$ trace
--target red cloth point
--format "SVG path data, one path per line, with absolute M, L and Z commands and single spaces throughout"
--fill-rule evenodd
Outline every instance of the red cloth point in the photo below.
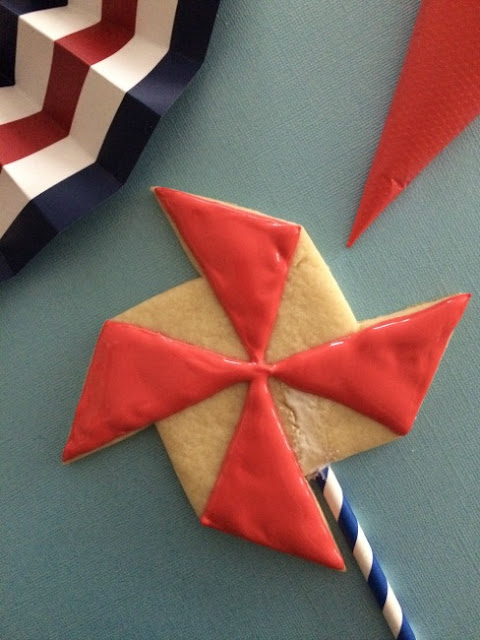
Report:
M 480 113 L 480 3 L 470 0 L 423 0 L 384 129 L 368 177 L 347 246 L 351 246 L 366 229 L 419 173 Z

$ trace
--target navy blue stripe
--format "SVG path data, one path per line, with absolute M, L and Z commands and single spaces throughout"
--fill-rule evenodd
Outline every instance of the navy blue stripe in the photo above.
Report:
M 15 272 L 12 269 L 8 263 L 5 257 L 0 253 L 0 281 L 5 280 L 13 276 Z
M 0 86 L 10 86 L 14 84 L 15 80 L 14 76 L 15 66 L 18 16 L 0 4 Z
M 196 0 L 180 0 L 173 27 L 172 38 L 176 51 L 169 51 L 150 73 L 126 94 L 110 126 L 96 162 L 90 166 L 47 190 L 27 204 L 0 241 L 0 262 L 5 259 L 15 274 L 52 238 L 46 233 L 31 233 L 29 225 L 43 229 L 45 224 L 53 235 L 75 220 L 81 217 L 119 188 L 127 179 L 160 118 L 181 93 L 197 71 L 205 54 L 220 0 L 204 0 L 201 4 Z M 0 280 L 9 277 L 8 269 L 0 271 Z M 202 59 L 192 60 L 193 53 Z
M 159 120 L 179 96 L 196 74 L 205 56 L 219 4 L 219 0 L 204 0 L 200 3 L 196 0 L 179 0 L 173 26 L 170 49 L 166 55 L 146 77 L 125 95 L 106 136 L 98 157 L 98 162 L 121 182 L 125 182 L 135 165 L 148 140 Z M 162 91 L 158 91 L 158 87 L 162 87 Z
M 120 187 L 119 183 L 98 164 L 94 164 L 79 172 L 46 191 L 27 204 L 0 240 L 0 280 L 10 277 L 21 269 L 31 259 L 60 231 L 87 212 L 98 203 L 106 199 Z
M 0 0 L 0 5 L 6 8 L 18 16 L 26 13 L 68 5 L 68 0 Z
M 319 472 L 315 477 L 315 480 L 323 492 L 324 491 L 328 475 L 329 468 L 327 467 L 326 467 L 320 471 Z
M 403 616 L 402 625 L 396 640 L 416 640 L 416 637 L 412 629 L 405 616 Z
M 353 551 L 358 535 L 358 522 L 348 502 L 344 500 L 342 506 L 339 516 L 338 521 L 339 526 L 351 550 Z
M 9 86 L 15 84 L 15 68 L 18 22 L 19 16 L 25 13 L 67 5 L 68 0 L 0 0 L 0 86 Z
M 118 180 L 125 183 L 161 117 L 179 96 L 194 76 L 201 63 L 187 59 L 169 52 L 147 77 L 125 95 L 106 136 L 98 157 L 98 162 Z M 157 87 L 163 87 L 160 92 Z
M 196 59 L 200 61 L 204 59 L 217 13 L 220 0 L 180 0 L 179 1 L 177 8 L 170 46 L 170 51 L 177 53 L 189 58 Z
M 0 240 L 0 250 L 2 257 L 2 262 L 7 262 L 10 268 L 11 272 L 16 273 L 24 266 L 29 259 L 38 252 L 38 248 L 44 246 L 56 235 L 56 231 L 52 225 L 45 219 L 41 211 L 35 203 L 31 201 L 14 221 Z M 2 269 L 1 276 L 4 277 L 4 273 L 9 273 Z
M 374 554 L 373 556 L 373 561 L 371 570 L 368 579 L 368 584 L 373 592 L 378 603 L 383 610 L 387 595 L 387 580 Z
M 60 182 L 54 187 L 44 192 L 32 201 L 38 209 L 42 211 L 44 217 L 58 233 L 115 192 L 121 186 L 115 178 L 105 171 L 103 167 L 95 163 L 78 172 L 72 176 Z M 28 204 L 24 210 L 28 208 Z

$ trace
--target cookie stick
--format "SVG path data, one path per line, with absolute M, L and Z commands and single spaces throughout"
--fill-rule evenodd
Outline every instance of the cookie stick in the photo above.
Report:
M 352 551 L 354 557 L 370 587 L 394 636 L 398 640 L 415 640 L 416 637 L 384 573 L 382 568 L 353 511 L 331 467 L 326 467 L 317 473 L 315 480 L 322 490 L 324 497 L 348 544 Z

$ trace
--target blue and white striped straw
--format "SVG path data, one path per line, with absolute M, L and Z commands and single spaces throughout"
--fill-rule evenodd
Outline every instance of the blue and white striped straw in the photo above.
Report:
M 317 473 L 315 480 L 321 488 L 325 499 L 346 540 L 352 551 L 354 557 L 370 587 L 394 636 L 398 640 L 415 640 L 416 637 L 381 567 L 379 562 L 358 521 L 331 467 L 327 467 Z

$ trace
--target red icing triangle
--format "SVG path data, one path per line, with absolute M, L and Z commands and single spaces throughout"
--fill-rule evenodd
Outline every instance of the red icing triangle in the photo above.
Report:
M 104 325 L 97 344 L 71 430 L 63 455 L 63 460 L 67 461 L 99 448 L 200 401 L 237 382 L 250 379 L 249 363 L 232 360 L 215 353 L 130 324 L 108 321 Z
M 250 356 L 257 360 L 261 359 L 268 342 L 278 310 L 291 260 L 298 242 L 300 226 L 254 213 L 223 203 L 165 188 L 155 188 L 155 194 L 190 250 L 199 266 L 207 278 L 234 326 Z
M 313 493 L 300 468 L 283 432 L 268 389 L 265 377 L 259 377 L 251 383 L 243 413 L 227 453 L 220 473 L 201 519 L 203 524 L 246 538 L 251 541 L 308 559 L 336 569 L 344 569 L 344 563 Z
M 350 247 L 387 206 L 480 112 L 480 5 L 472 0 L 424 0 L 421 5 L 407 55 L 374 160 L 367 181 L 348 243 Z
M 376 420 L 400 435 L 406 434 L 410 429 L 447 345 L 448 341 L 470 298 L 469 294 L 460 294 L 437 303 L 423 310 L 404 316 L 386 320 L 361 331 L 295 355 L 275 365 L 273 374 L 291 386 L 336 401 Z

